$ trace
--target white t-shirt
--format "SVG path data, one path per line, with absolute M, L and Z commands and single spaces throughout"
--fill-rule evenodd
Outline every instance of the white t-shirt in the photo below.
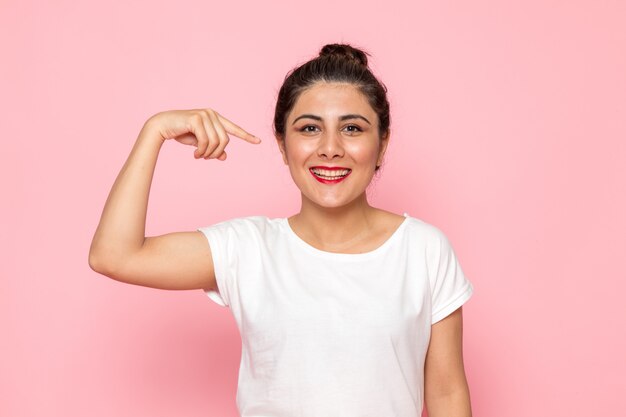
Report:
M 393 417 L 421 416 L 423 404 L 424 362 L 430 338 L 431 325 L 449 315 L 469 299 L 473 290 L 471 283 L 466 279 L 447 237 L 436 227 L 405 214 L 405 219 L 391 237 L 374 251 L 357 254 L 341 254 L 322 251 L 306 243 L 293 232 L 286 218 L 253 217 L 236 219 L 199 229 L 206 235 L 212 252 L 218 291 L 207 291 L 207 295 L 218 304 L 230 307 L 242 337 L 242 349 L 237 396 L 237 406 L 242 417 Z

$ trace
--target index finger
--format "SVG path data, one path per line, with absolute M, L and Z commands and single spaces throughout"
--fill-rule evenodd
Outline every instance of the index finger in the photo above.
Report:
M 249 133 L 240 127 L 229 120 L 225 118 L 218 113 L 216 113 L 220 121 L 224 127 L 227 133 L 234 135 L 250 143 L 257 144 L 261 142 L 261 139 Z

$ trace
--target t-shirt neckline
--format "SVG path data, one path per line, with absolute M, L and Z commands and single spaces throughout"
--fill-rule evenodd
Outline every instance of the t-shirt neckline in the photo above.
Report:
M 300 247 L 313 254 L 327 258 L 350 260 L 362 260 L 376 256 L 384 251 L 388 247 L 393 244 L 394 241 L 398 239 L 409 220 L 409 214 L 403 213 L 404 219 L 392 234 L 380 245 L 376 248 L 370 251 L 361 253 L 342 253 L 330 252 L 319 249 L 311 245 L 298 236 L 293 230 L 290 225 L 287 218 L 282 218 L 282 224 L 286 232 L 295 243 Z

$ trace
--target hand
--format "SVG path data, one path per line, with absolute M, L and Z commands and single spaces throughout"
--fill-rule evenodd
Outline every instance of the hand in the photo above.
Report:
M 156 113 L 145 124 L 158 133 L 163 141 L 172 138 L 183 144 L 197 147 L 193 155 L 197 159 L 217 159 L 222 161 L 227 158 L 225 148 L 229 142 L 229 135 L 235 136 L 253 144 L 259 144 L 261 140 L 222 116 L 215 111 L 208 109 L 175 110 Z

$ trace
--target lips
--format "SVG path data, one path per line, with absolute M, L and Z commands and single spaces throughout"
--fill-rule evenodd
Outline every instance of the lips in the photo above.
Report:
M 334 167 L 316 166 L 309 169 L 314 178 L 320 182 L 327 184 L 333 184 L 338 183 L 342 181 L 351 174 L 351 169 L 343 167 Z

